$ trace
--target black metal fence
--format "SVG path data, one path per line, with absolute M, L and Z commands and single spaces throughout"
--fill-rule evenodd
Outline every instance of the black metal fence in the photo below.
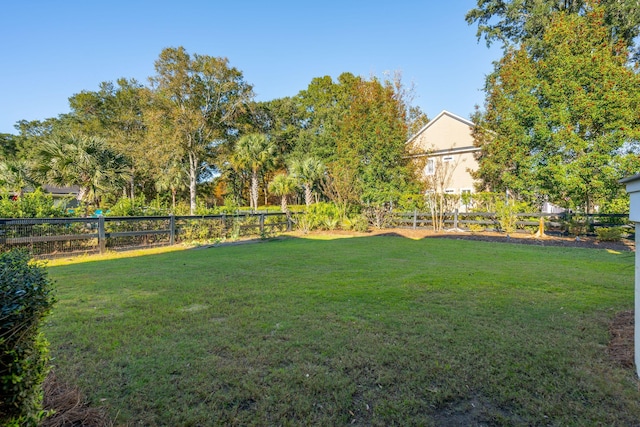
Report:
M 124 250 L 196 242 L 213 242 L 231 239 L 272 235 L 292 229 L 292 219 L 283 213 L 247 213 L 231 215 L 123 217 L 67 218 L 38 218 L 0 219 L 0 252 L 20 247 L 27 248 L 35 257 L 51 257 L 89 253 L 102 253 L 108 250 Z M 533 229 L 539 225 L 540 217 L 544 217 L 546 231 L 559 233 L 580 235 L 592 233 L 599 227 L 629 225 L 628 214 L 572 214 L 518 213 L 517 228 L 521 230 Z M 444 228 L 472 231 L 489 231 L 500 230 L 500 220 L 496 213 L 471 212 L 463 213 L 455 211 L 444 215 Z M 431 214 L 417 211 L 412 213 L 393 213 L 388 226 L 403 228 L 427 228 L 433 226 Z
M 524 230 L 539 226 L 541 217 L 544 218 L 545 229 L 552 232 L 572 234 L 590 234 L 600 227 L 626 226 L 630 224 L 628 214 L 587 214 L 567 212 L 563 213 L 516 213 L 518 219 L 515 224 L 518 229 Z M 468 231 L 500 231 L 500 220 L 498 214 L 482 212 L 461 212 L 456 211 L 443 214 L 443 221 L 445 228 L 458 229 Z M 432 227 L 433 223 L 431 213 L 419 212 L 409 213 L 395 213 L 394 218 L 394 224 L 399 227 L 410 228 Z
M 255 236 L 265 236 L 291 230 L 292 220 L 283 213 L 249 213 L 233 215 L 133 217 L 58 218 L 34 218 L 0 219 L 0 252 L 21 247 L 26 248 L 36 257 L 53 257 L 71 254 L 102 253 L 108 250 L 118 250 L 143 248 L 193 242 L 211 242 Z

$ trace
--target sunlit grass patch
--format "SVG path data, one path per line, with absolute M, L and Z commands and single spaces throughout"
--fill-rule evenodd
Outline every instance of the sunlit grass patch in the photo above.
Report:
M 640 396 L 633 372 L 611 363 L 606 354 L 608 322 L 616 312 L 633 306 L 633 254 L 591 250 L 428 239 L 417 241 L 393 236 L 322 240 L 292 237 L 253 245 L 226 246 L 50 267 L 50 274 L 57 282 L 59 302 L 47 330 L 57 375 L 78 384 L 95 405 L 106 405 L 119 423 L 135 425 L 428 425 L 459 422 L 465 425 L 630 425 L 640 419 Z

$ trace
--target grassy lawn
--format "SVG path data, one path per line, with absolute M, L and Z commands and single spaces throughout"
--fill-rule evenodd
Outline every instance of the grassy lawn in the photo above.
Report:
M 95 406 L 106 405 L 118 425 L 155 425 L 178 426 L 225 425 L 637 425 L 640 421 L 640 392 L 632 370 L 617 367 L 606 355 L 609 320 L 620 310 L 633 308 L 633 254 L 587 249 L 544 247 L 437 239 L 414 240 L 397 237 L 381 236 L 331 240 L 287 239 L 255 244 L 209 248 L 49 267 L 50 275 L 57 283 L 59 300 L 45 332 L 50 341 L 57 375 L 79 386 Z

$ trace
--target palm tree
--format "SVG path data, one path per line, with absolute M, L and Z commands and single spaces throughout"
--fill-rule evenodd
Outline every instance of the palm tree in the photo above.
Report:
M 7 160 L 0 163 L 0 187 L 6 190 L 15 193 L 16 197 L 21 197 L 25 188 L 30 186 L 34 187 L 37 185 L 29 165 L 24 159 L 20 159 L 16 160 Z
M 250 207 L 253 210 L 257 209 L 258 204 L 259 174 L 261 170 L 275 163 L 274 160 L 274 154 L 277 146 L 264 135 L 255 133 L 243 136 L 239 139 L 235 148 L 234 163 L 239 166 L 251 170 Z
M 321 160 L 310 156 L 307 157 L 302 159 L 293 159 L 289 164 L 290 173 L 302 184 L 305 190 L 305 202 L 307 207 L 311 206 L 312 198 L 312 188 L 315 182 L 323 176 L 326 170 L 326 167 Z
M 286 174 L 277 174 L 269 184 L 269 190 L 275 195 L 281 197 L 281 211 L 289 215 L 289 211 L 287 205 L 287 196 L 295 191 L 297 187 L 297 183 L 294 177 Z
M 53 185 L 62 186 L 71 186 L 76 185 L 81 188 L 77 199 L 99 206 L 100 198 L 103 194 L 117 191 L 127 184 L 130 174 L 130 166 L 127 160 L 123 155 L 108 148 L 104 140 L 100 138 L 81 135 L 71 135 L 56 136 L 44 141 L 38 148 L 36 155 L 37 161 L 34 171 L 42 182 Z
M 178 190 L 188 188 L 189 180 L 188 171 L 184 163 L 174 159 L 163 169 L 161 175 L 156 182 L 156 188 L 158 191 L 169 190 L 171 191 L 172 199 L 172 211 L 175 212 L 176 204 L 176 194 Z

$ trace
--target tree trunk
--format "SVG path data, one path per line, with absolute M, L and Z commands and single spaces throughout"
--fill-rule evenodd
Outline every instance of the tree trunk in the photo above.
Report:
M 197 159 L 195 153 L 189 151 L 189 164 L 190 168 L 189 175 L 190 181 L 189 185 L 190 195 L 190 214 L 195 216 L 196 208 L 196 195 L 197 173 Z
M 288 213 L 287 198 L 286 194 L 285 196 L 284 194 L 281 199 L 281 209 L 283 213 Z
M 305 183 L 304 185 L 305 191 L 305 202 L 307 207 L 309 207 L 311 205 L 312 201 L 312 193 L 311 186 L 309 183 Z
M 251 182 L 250 203 L 250 208 L 254 210 L 255 212 L 257 209 L 258 200 L 259 192 L 259 187 L 258 176 L 257 171 L 253 171 L 252 174 Z

